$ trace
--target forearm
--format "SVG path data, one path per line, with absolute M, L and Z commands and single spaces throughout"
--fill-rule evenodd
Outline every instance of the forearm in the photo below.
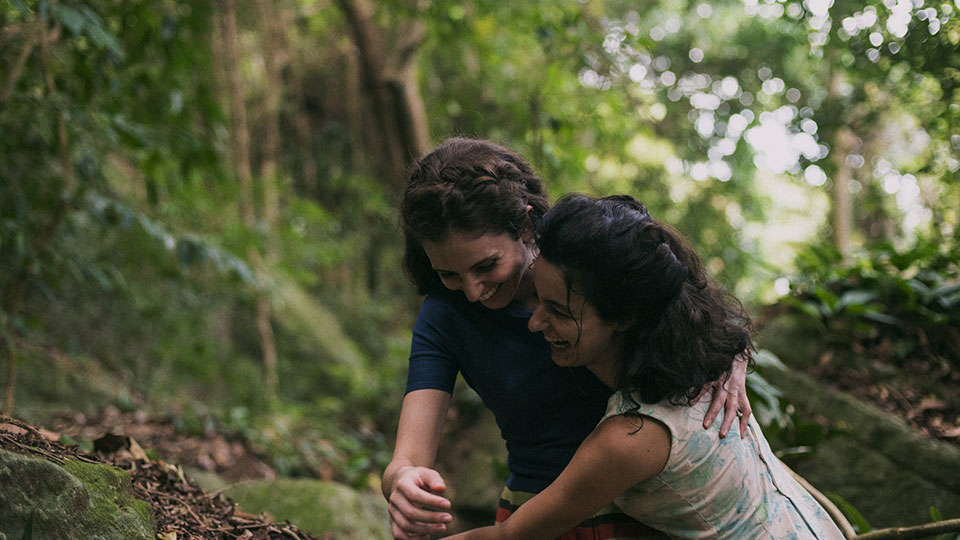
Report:
M 444 540 L 509 540 L 501 534 L 503 530 L 501 526 L 487 526 L 457 534 L 449 537 L 445 537 Z
M 414 467 L 433 468 L 438 446 L 451 394 L 435 390 L 423 390 L 410 393 L 404 398 L 393 456 L 382 476 L 381 486 L 384 496 L 388 498 L 395 487 L 398 479 L 407 468 Z

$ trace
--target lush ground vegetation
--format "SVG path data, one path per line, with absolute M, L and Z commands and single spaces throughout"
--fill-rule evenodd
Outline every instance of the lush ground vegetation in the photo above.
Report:
M 495 138 L 528 156 L 555 194 L 631 192 L 690 236 L 713 274 L 757 310 L 782 296 L 822 325 L 823 336 L 854 351 L 883 349 L 895 367 L 920 360 L 934 372 L 960 367 L 958 260 L 960 256 L 960 2 L 812 0 L 615 1 L 409 2 L 402 0 L 128 0 L 2 0 L 0 10 L 0 321 L 6 410 L 36 421 L 65 410 L 92 413 L 105 404 L 170 413 L 184 428 L 201 432 L 215 424 L 261 446 L 283 474 L 323 476 L 368 486 L 387 461 L 402 387 L 408 332 L 418 300 L 402 274 L 394 208 L 407 163 L 449 134 Z

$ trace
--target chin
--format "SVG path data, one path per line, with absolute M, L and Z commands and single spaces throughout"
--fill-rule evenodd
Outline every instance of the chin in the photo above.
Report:
M 503 289 L 503 285 L 501 285 L 491 298 L 479 303 L 489 309 L 500 309 L 508 306 L 512 300 L 512 295 L 506 295 Z
M 508 306 L 510 302 L 508 301 L 505 302 L 501 300 L 495 295 L 494 297 L 488 300 L 480 303 L 485 307 L 489 309 L 500 309 Z
M 573 367 L 577 365 L 575 359 L 568 355 L 559 356 L 559 355 L 555 353 L 551 355 L 551 360 L 557 365 L 561 367 Z

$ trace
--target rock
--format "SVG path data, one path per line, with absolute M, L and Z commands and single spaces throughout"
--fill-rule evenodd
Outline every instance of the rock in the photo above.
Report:
M 339 540 L 392 540 L 388 519 L 387 505 L 382 496 L 371 492 L 359 492 L 345 485 L 317 480 L 283 478 L 270 481 L 262 481 L 236 486 L 226 491 L 225 495 L 237 502 L 239 508 L 249 513 L 266 513 L 276 521 L 289 521 L 301 529 L 317 534 L 330 533 Z
M 446 480 L 448 489 L 444 495 L 450 499 L 453 506 L 454 521 L 450 523 L 448 531 L 452 533 L 492 524 L 502 490 L 509 475 L 506 448 L 493 414 L 479 403 L 480 410 L 469 411 L 467 422 L 461 422 L 445 436 L 438 458 L 437 468 Z M 465 394 L 464 390 L 458 389 L 461 394 Z
M 61 466 L 41 458 L 21 455 L 0 449 L 0 536 L 15 539 L 22 538 L 29 524 L 32 528 L 32 540 L 80 538 L 87 540 L 151 540 L 154 536 L 154 518 L 149 503 L 133 498 L 129 474 L 110 466 L 69 460 Z
M 824 493 L 839 495 L 864 515 L 872 527 L 907 526 L 930 522 L 930 507 L 937 507 L 946 518 L 960 516 L 960 457 L 960 450 L 956 446 L 917 434 L 902 420 L 846 393 L 830 388 L 811 377 L 788 367 L 807 368 L 817 362 L 823 341 L 814 321 L 796 316 L 782 316 L 772 321 L 755 337 L 758 345 L 771 350 L 784 361 L 785 366 L 767 366 L 760 369 L 765 378 L 783 391 L 784 397 L 804 417 L 829 419 L 832 427 L 843 432 L 818 443 L 813 454 L 789 462 L 792 468 Z M 855 357 L 841 359 L 845 362 L 864 361 Z
M 947 517 L 960 516 L 960 476 L 954 473 L 960 468 L 960 448 L 916 434 L 900 419 L 842 392 L 825 387 L 810 376 L 790 370 L 768 367 L 763 370 L 764 377 L 782 390 L 787 401 L 791 402 L 802 416 L 828 418 L 835 427 L 843 430 L 842 435 L 830 437 L 818 444 L 813 455 L 790 465 L 821 491 L 837 493 L 861 512 L 873 527 L 906 526 L 927 523 L 930 519 L 929 507 L 935 506 Z

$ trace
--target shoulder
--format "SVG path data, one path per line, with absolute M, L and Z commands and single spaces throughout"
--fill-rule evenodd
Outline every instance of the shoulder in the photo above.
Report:
M 450 291 L 443 287 L 435 287 L 428 292 L 424 297 L 421 303 L 421 312 L 425 309 L 431 310 L 448 308 L 449 309 L 454 309 L 457 298 L 453 291 Z
M 646 415 L 618 414 L 609 417 L 600 422 L 584 443 L 583 449 L 619 466 L 623 473 L 636 478 L 646 479 L 660 473 L 666 464 L 670 454 L 671 440 L 670 433 L 666 426 L 656 419 Z
M 441 325 L 446 322 L 463 314 L 465 308 L 454 293 L 443 288 L 434 289 L 425 296 L 420 305 L 417 317 L 418 323 L 428 323 L 432 325 Z

